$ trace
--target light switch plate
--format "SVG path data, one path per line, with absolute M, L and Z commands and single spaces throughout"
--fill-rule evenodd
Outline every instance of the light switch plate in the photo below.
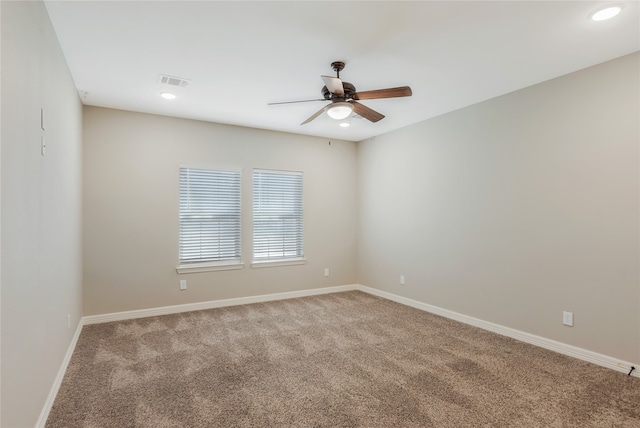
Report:
M 569 326 L 573 326 L 573 313 L 571 312 L 563 311 L 563 324 Z

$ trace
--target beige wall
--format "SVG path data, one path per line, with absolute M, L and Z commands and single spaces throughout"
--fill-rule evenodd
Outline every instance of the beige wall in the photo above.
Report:
M 2 427 L 33 427 L 38 419 L 82 314 L 81 265 L 81 104 L 42 2 L 17 2 L 1 1 L 0 5 L 2 24 L 1 67 L 1 221 L 2 235 L 1 308 L 2 326 L 1 339 Z M 45 135 L 48 148 L 46 158 L 40 155 L 40 136 Z M 40 129 L 40 108 L 45 110 L 45 132 Z M 71 328 L 67 326 L 67 315 L 71 314 Z
M 356 144 L 282 133 L 93 107 L 84 107 L 84 315 L 90 315 L 205 301 L 259 295 L 356 283 Z M 178 263 L 178 168 L 180 163 L 198 163 L 243 168 L 243 253 L 244 269 L 203 273 L 177 274 L 175 269 Z M 304 171 L 305 253 L 308 262 L 304 265 L 255 269 L 251 267 L 251 168 Z M 187 279 L 187 291 L 179 291 L 179 279 Z M 324 267 L 330 267 L 330 277 L 323 277 Z
M 632 362 L 640 362 L 639 197 L 639 61 L 637 53 L 456 111 L 359 144 L 359 233 L 358 262 L 360 283 L 436 306 Z M 574 327 L 562 326 L 562 310 L 574 312 Z M 399 285 L 399 275 L 406 275 L 406 286 Z

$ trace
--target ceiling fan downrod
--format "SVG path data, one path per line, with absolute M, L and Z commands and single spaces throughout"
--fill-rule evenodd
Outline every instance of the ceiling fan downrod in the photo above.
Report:
M 345 65 L 345 63 L 340 61 L 336 61 L 331 64 L 332 69 L 337 73 L 337 78 L 340 78 L 340 74 L 339 76 L 340 71 L 344 69 Z

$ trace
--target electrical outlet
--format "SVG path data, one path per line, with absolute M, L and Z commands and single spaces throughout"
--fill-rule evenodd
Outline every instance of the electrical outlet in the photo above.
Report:
M 184 280 L 180 280 L 180 290 L 186 290 L 187 288 L 187 281 L 183 279 Z
M 573 313 L 571 312 L 563 311 L 563 324 L 569 326 L 573 326 Z
M 400 275 L 400 285 L 405 285 L 405 277 L 404 275 Z
M 68 324 L 68 329 L 72 328 L 71 327 L 71 314 L 68 314 L 67 320 Z
M 325 277 L 329 277 L 330 273 L 329 272 L 329 268 L 324 268 L 324 275 Z

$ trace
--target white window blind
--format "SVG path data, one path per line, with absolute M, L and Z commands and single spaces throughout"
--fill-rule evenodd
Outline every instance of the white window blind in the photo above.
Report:
M 262 170 L 254 170 L 253 175 L 253 260 L 257 262 L 262 261 L 273 261 L 300 258 L 304 257 L 303 246 L 303 173 Z
M 179 201 L 180 205 L 179 259 L 181 265 L 197 263 L 205 263 L 229 261 L 241 261 L 241 171 L 204 169 L 185 167 L 180 167 Z

